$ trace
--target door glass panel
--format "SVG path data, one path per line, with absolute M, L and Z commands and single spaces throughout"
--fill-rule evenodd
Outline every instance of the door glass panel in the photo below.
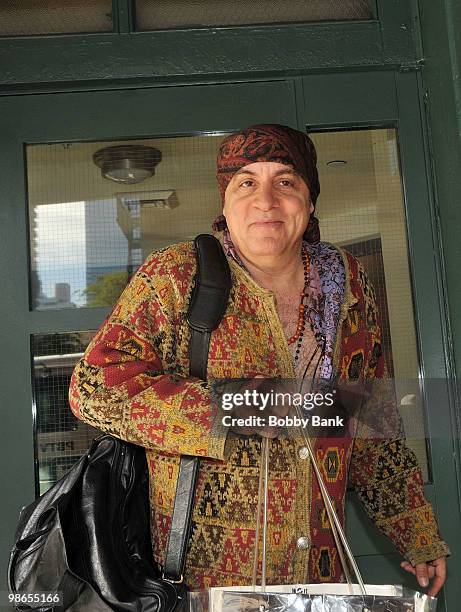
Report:
M 316 133 L 312 135 L 317 151 L 321 192 L 316 209 L 316 215 L 319 219 L 321 239 L 342 246 L 358 258 L 365 269 L 374 287 L 382 323 L 383 347 L 388 372 L 395 380 L 396 393 L 409 445 L 417 454 L 426 481 L 428 474 L 423 405 L 419 388 L 419 362 L 416 336 L 407 240 L 405 214 L 396 129 L 367 129 L 362 130 Z
M 136 12 L 138 29 L 145 30 L 165 29 L 181 27 L 199 27 L 299 22 L 334 20 L 368 20 L 373 18 L 372 0 L 291 0 L 287 2 L 281 2 L 277 0 L 243 0 L 221 1 L 200 0 L 193 2 L 186 0 L 136 0 Z
M 27 164 L 31 258 L 31 300 L 33 309 L 41 310 L 112 305 L 132 275 L 150 252 L 172 243 L 190 239 L 202 232 L 210 232 L 211 222 L 221 209 L 220 199 L 217 191 L 214 167 L 217 149 L 224 135 L 135 140 L 131 141 L 33 145 L 27 146 Z M 117 182 L 102 175 L 102 169 L 92 160 L 95 152 L 100 152 L 98 159 L 106 173 L 129 182 Z M 154 175 L 149 176 L 155 161 Z
M 215 175 L 215 157 L 223 135 L 212 134 L 188 137 L 109 142 L 33 145 L 27 147 L 32 276 L 32 306 L 36 309 L 74 308 L 82 306 L 111 306 L 132 274 L 151 251 L 210 230 L 212 220 L 221 210 Z M 316 211 L 323 239 L 346 248 L 361 261 L 375 287 L 382 323 L 384 352 L 389 373 L 395 380 L 397 396 L 410 445 L 418 455 L 426 480 L 428 475 L 422 402 L 418 386 L 419 366 L 406 232 L 406 227 L 396 130 L 384 128 L 318 133 L 311 135 L 317 147 L 321 192 Z M 121 145 L 149 147 L 161 152 L 161 156 L 144 149 L 137 149 L 139 156 L 133 163 L 118 163 L 110 170 L 119 178 L 134 173 L 135 179 L 144 177 L 140 183 L 121 183 L 101 177 L 101 170 L 93 161 L 94 154 L 102 149 Z M 158 163 L 152 176 L 145 178 L 149 172 L 144 162 L 156 156 Z
M 0 3 L 0 36 L 12 36 L 68 33 L 84 33 L 112 31 L 113 27 L 112 16 L 112 0 L 49 0 L 7 0 Z
M 33 388 L 35 412 L 35 431 L 36 457 L 38 469 L 38 490 L 41 495 L 71 467 L 86 450 L 93 438 L 102 433 L 75 417 L 71 411 L 68 400 L 68 389 L 73 369 L 95 332 L 74 332 L 76 333 L 40 334 L 32 335 L 33 375 Z

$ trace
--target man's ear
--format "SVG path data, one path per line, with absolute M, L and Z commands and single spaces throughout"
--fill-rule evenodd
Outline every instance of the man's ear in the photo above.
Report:
M 309 211 L 311 215 L 314 211 L 315 209 L 312 201 L 309 197 Z

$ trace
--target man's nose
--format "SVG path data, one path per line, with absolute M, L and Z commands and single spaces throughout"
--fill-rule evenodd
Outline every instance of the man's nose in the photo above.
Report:
M 261 185 L 257 191 L 255 195 L 255 204 L 259 209 L 264 210 L 269 210 L 274 207 L 278 206 L 278 202 L 277 195 L 275 191 L 271 185 Z

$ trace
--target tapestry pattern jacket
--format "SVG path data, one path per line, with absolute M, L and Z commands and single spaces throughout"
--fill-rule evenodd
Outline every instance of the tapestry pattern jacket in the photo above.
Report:
M 208 383 L 189 377 L 189 332 L 186 316 L 196 268 L 194 244 L 187 241 L 151 254 L 135 275 L 75 368 L 70 387 L 70 404 L 75 415 L 103 431 L 146 448 L 150 479 L 151 526 L 155 561 L 162 565 L 170 526 L 180 454 L 200 456 L 201 459 L 184 580 L 193 588 L 250 584 L 253 573 L 261 438 L 227 435 Z M 346 275 L 344 294 L 337 322 L 332 365 L 334 378 L 360 385 L 373 381 L 361 412 L 372 417 L 356 420 L 356 437 L 316 438 L 314 453 L 343 525 L 346 484 L 352 484 L 371 519 L 393 542 L 401 554 L 413 564 L 434 559 L 449 553 L 446 545 L 440 537 L 432 508 L 424 497 L 422 476 L 413 452 L 407 448 L 398 427 L 395 406 L 378 385 L 385 375 L 379 324 L 373 292 L 359 263 L 350 254 L 334 249 L 344 264 Z M 267 583 L 272 584 L 340 581 L 343 575 L 315 476 L 302 450 L 302 439 L 289 435 L 270 442 Z M 212 334 L 208 362 L 208 379 L 294 376 L 292 359 L 277 313 L 273 293 L 259 286 L 233 259 L 229 258 L 233 282 L 228 308 L 221 323 Z

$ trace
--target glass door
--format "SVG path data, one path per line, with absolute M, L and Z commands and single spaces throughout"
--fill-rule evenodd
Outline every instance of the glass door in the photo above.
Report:
M 63 474 L 84 450 L 95 431 L 73 418 L 67 405 L 67 389 L 72 368 L 133 273 L 150 251 L 207 231 L 221 207 L 214 177 L 215 154 L 224 134 L 252 123 L 282 123 L 310 131 L 318 149 L 321 191 L 317 209 L 323 239 L 342 246 L 361 260 L 374 284 L 383 320 L 385 354 L 389 372 L 395 377 L 397 395 L 410 443 L 422 463 L 427 495 L 437 507 L 443 534 L 449 543 L 457 528 L 440 498 L 450 498 L 456 476 L 454 464 L 445 459 L 450 442 L 451 409 L 448 399 L 443 324 L 439 303 L 441 282 L 426 165 L 422 121 L 418 112 L 418 84 L 415 75 L 385 72 L 309 76 L 278 81 L 11 97 L 0 99 L 2 135 L 0 162 L 4 185 L 0 205 L 3 298 L 0 302 L 4 347 L 0 391 L 4 411 L 1 454 L 9 473 L 1 485 L 10 503 L 2 509 L 2 550 L 9 550 L 19 509 Z M 352 494 L 348 500 L 348 534 L 368 582 L 414 582 L 399 570 L 398 556 L 367 519 Z
M 295 83 L 284 81 L 265 82 L 7 97 L 0 99 L 0 122 L 3 132 L 0 159 L 3 188 L 0 205 L 3 298 L 0 302 L 3 344 L 6 353 L 0 372 L 0 393 L 3 412 L 1 455 L 6 467 L 1 488 L 9 504 L 3 505 L 2 516 L 0 573 L 5 576 L 7 553 L 11 546 L 19 510 L 60 477 L 81 454 L 96 431 L 75 420 L 67 408 L 67 389 L 72 368 L 134 271 L 150 251 L 210 230 L 212 221 L 221 208 L 214 177 L 215 153 L 223 135 L 250 123 L 269 122 L 296 125 Z M 112 157 L 112 167 L 108 169 L 106 156 Z
M 318 148 L 322 190 L 318 205 L 318 215 L 324 239 L 341 244 L 362 262 L 375 287 L 383 323 L 384 346 L 387 368 L 394 381 L 397 404 L 404 423 L 408 444 L 415 452 L 422 468 L 426 495 L 435 508 L 444 539 L 456 547 L 458 519 L 453 524 L 453 507 L 459 507 L 453 484 L 457 478 L 456 460 L 451 450 L 454 444 L 455 418 L 453 402 L 453 381 L 450 377 L 446 350 L 449 343 L 442 307 L 443 294 L 442 255 L 437 233 L 437 220 L 433 204 L 428 151 L 424 137 L 424 117 L 420 114 L 419 79 L 417 74 L 388 73 L 380 75 L 370 74 L 312 75 L 303 78 L 303 107 L 300 112 L 305 128 L 311 132 Z M 347 500 L 348 532 L 353 550 L 368 581 L 382 584 L 384 575 L 389 582 L 413 584 L 399 568 L 399 556 L 370 523 L 352 491 Z M 456 608 L 456 586 L 448 586 L 439 598 L 438 610 Z
M 200 233 L 211 232 L 211 221 L 220 213 L 221 207 L 215 175 L 215 158 L 224 134 L 216 133 L 168 137 L 26 145 L 31 292 L 31 307 L 33 311 L 50 314 L 67 308 L 75 317 L 77 331 L 32 334 L 33 386 L 36 416 L 36 486 L 41 494 L 74 463 L 98 432 L 73 416 L 69 409 L 67 394 L 72 369 L 93 336 L 93 331 L 77 329 L 80 309 L 111 308 L 133 274 L 151 252 L 176 242 L 191 240 Z

